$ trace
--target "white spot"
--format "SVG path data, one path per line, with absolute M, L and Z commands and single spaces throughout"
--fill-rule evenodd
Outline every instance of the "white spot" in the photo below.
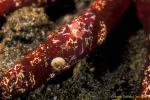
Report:
M 53 39 L 52 41 L 54 44 L 60 42 L 60 40 L 57 40 Z
M 55 58 L 51 61 L 51 65 L 52 67 L 55 71 L 59 71 L 65 68 L 66 64 L 66 61 L 61 57 L 57 57 Z
M 40 63 L 42 61 L 39 57 L 35 57 L 34 59 L 30 61 L 31 66 L 35 66 L 33 65 Z
M 51 73 L 47 79 L 48 82 L 49 80 L 55 77 L 55 73 Z
M 90 17 L 92 18 L 91 19 L 95 20 L 96 16 L 94 15 Z
M 80 55 L 82 55 L 84 51 L 84 46 L 82 42 L 82 46 L 81 50 Z
M 70 60 L 70 62 L 76 59 L 77 58 L 76 55 L 73 55 Z

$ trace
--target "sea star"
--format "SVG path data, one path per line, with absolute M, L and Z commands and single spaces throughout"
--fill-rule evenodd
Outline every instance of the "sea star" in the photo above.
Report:
M 1 78 L 1 82 L 0 87 L 2 90 L 2 94 L 4 99 L 15 97 L 16 95 L 20 95 L 36 88 L 44 84 L 52 79 L 57 75 L 72 67 L 76 62 L 92 52 L 97 46 L 102 44 L 107 36 L 107 33 L 111 32 L 114 27 L 115 27 L 126 10 L 130 5 L 133 1 L 129 0 L 96 0 L 81 14 L 75 18 L 68 24 L 59 28 L 54 31 L 55 35 L 50 35 L 46 38 L 44 42 L 40 44 L 37 48 L 27 55 L 21 60 L 7 70 Z M 47 2 L 40 0 L 37 3 L 37 0 L 0 0 L 0 15 L 3 15 L 7 13 L 12 9 L 15 9 L 19 7 L 30 5 L 36 5 L 38 6 L 47 4 Z M 149 33 L 149 13 L 150 12 L 149 8 L 150 2 L 147 0 L 136 0 L 137 8 L 139 18 L 144 24 L 146 32 Z M 148 58 L 145 73 L 145 77 L 143 81 L 142 87 L 142 91 L 141 95 L 147 96 L 150 94 L 149 85 L 149 56 Z M 48 0 L 49 4 L 56 1 Z

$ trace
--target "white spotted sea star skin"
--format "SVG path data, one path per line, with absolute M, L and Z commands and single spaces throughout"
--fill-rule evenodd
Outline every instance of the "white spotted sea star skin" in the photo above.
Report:
M 138 16 L 141 22 L 143 23 L 145 31 L 146 31 L 148 46 L 148 51 L 147 60 L 145 66 L 144 75 L 142 83 L 142 87 L 140 92 L 141 98 L 137 99 L 140 100 L 150 100 L 150 1 L 148 0 L 137 0 L 137 8 Z
M 26 6 L 32 6 L 30 5 L 36 6 L 51 5 L 56 1 L 54 0 L 0 0 L 0 16 L 4 16 L 6 14 L 15 9 Z
M 60 74 L 65 70 L 72 67 L 76 62 L 89 54 L 96 48 L 97 44 L 102 44 L 108 32 L 110 32 L 116 25 L 126 9 L 128 8 L 130 4 L 130 0 L 97 0 L 90 5 L 83 13 L 74 19 L 73 18 L 72 22 L 64 26 L 59 28 L 54 31 L 55 35 L 49 35 L 42 44 L 40 44 L 37 48 L 27 55 L 21 60 L 7 70 L 1 78 L 0 85 L 0 87 L 2 91 L 3 99 L 8 99 L 12 98 L 16 96 L 20 96 L 23 93 L 25 93 L 38 87 L 54 78 L 57 74 Z

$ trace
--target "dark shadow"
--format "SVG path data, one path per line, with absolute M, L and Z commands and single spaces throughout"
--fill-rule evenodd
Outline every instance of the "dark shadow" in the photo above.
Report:
M 72 13 L 75 9 L 75 4 L 73 0 L 56 0 L 55 4 L 53 5 L 55 6 L 50 6 L 45 9 L 46 12 L 49 17 L 50 20 L 55 21 L 62 16 L 66 14 Z
M 4 38 L 4 35 L 1 31 L 3 25 L 6 21 L 6 18 L 1 16 L 0 17 L 0 44 Z
M 93 64 L 96 68 L 94 74 L 94 78 L 100 80 L 101 80 L 100 77 L 101 76 L 109 71 L 112 72 L 117 69 L 119 65 L 120 65 L 122 61 L 122 57 L 126 50 L 127 41 L 131 35 L 131 34 L 136 32 L 136 31 L 142 27 L 142 26 L 138 20 L 137 16 L 136 15 L 135 6 L 136 5 L 132 4 L 129 9 L 125 12 L 125 14 L 118 25 L 114 30 L 107 38 L 104 44 L 95 51 L 94 54 L 90 55 L 88 59 L 87 60 L 88 62 L 92 62 Z
M 0 17 L 0 31 L 2 26 L 6 21 L 6 18 L 1 16 Z

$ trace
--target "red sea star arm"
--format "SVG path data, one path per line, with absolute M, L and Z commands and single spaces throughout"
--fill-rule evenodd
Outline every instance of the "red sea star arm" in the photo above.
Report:
M 44 84 L 48 81 L 52 79 L 58 74 L 69 68 L 73 65 L 79 60 L 84 57 L 97 47 L 97 41 L 101 44 L 105 38 L 107 33 L 110 32 L 117 23 L 126 9 L 128 8 L 130 4 L 130 0 L 97 0 L 90 5 L 81 15 L 77 17 L 70 23 L 62 27 L 61 27 L 54 31 L 55 35 L 51 36 L 51 35 L 48 36 L 42 44 L 30 53 L 23 59 L 15 65 L 7 70 L 1 78 L 0 85 L 0 87 L 2 91 L 3 98 L 11 98 L 34 89 Z
M 38 6 L 42 6 L 46 4 L 48 5 L 52 5 L 55 1 L 56 0 L 0 0 L 0 16 L 2 16 L 7 13 L 8 13 L 13 10 L 24 6 L 31 6 L 29 5 Z
M 148 98 L 146 99 L 138 99 L 141 100 L 149 100 L 150 98 L 150 1 L 148 0 L 137 0 L 137 10 L 138 16 L 141 22 L 143 23 L 145 31 L 146 31 L 148 46 L 148 51 L 147 60 L 145 65 L 144 76 L 142 83 L 141 93 L 140 95 L 144 97 L 142 98 Z

